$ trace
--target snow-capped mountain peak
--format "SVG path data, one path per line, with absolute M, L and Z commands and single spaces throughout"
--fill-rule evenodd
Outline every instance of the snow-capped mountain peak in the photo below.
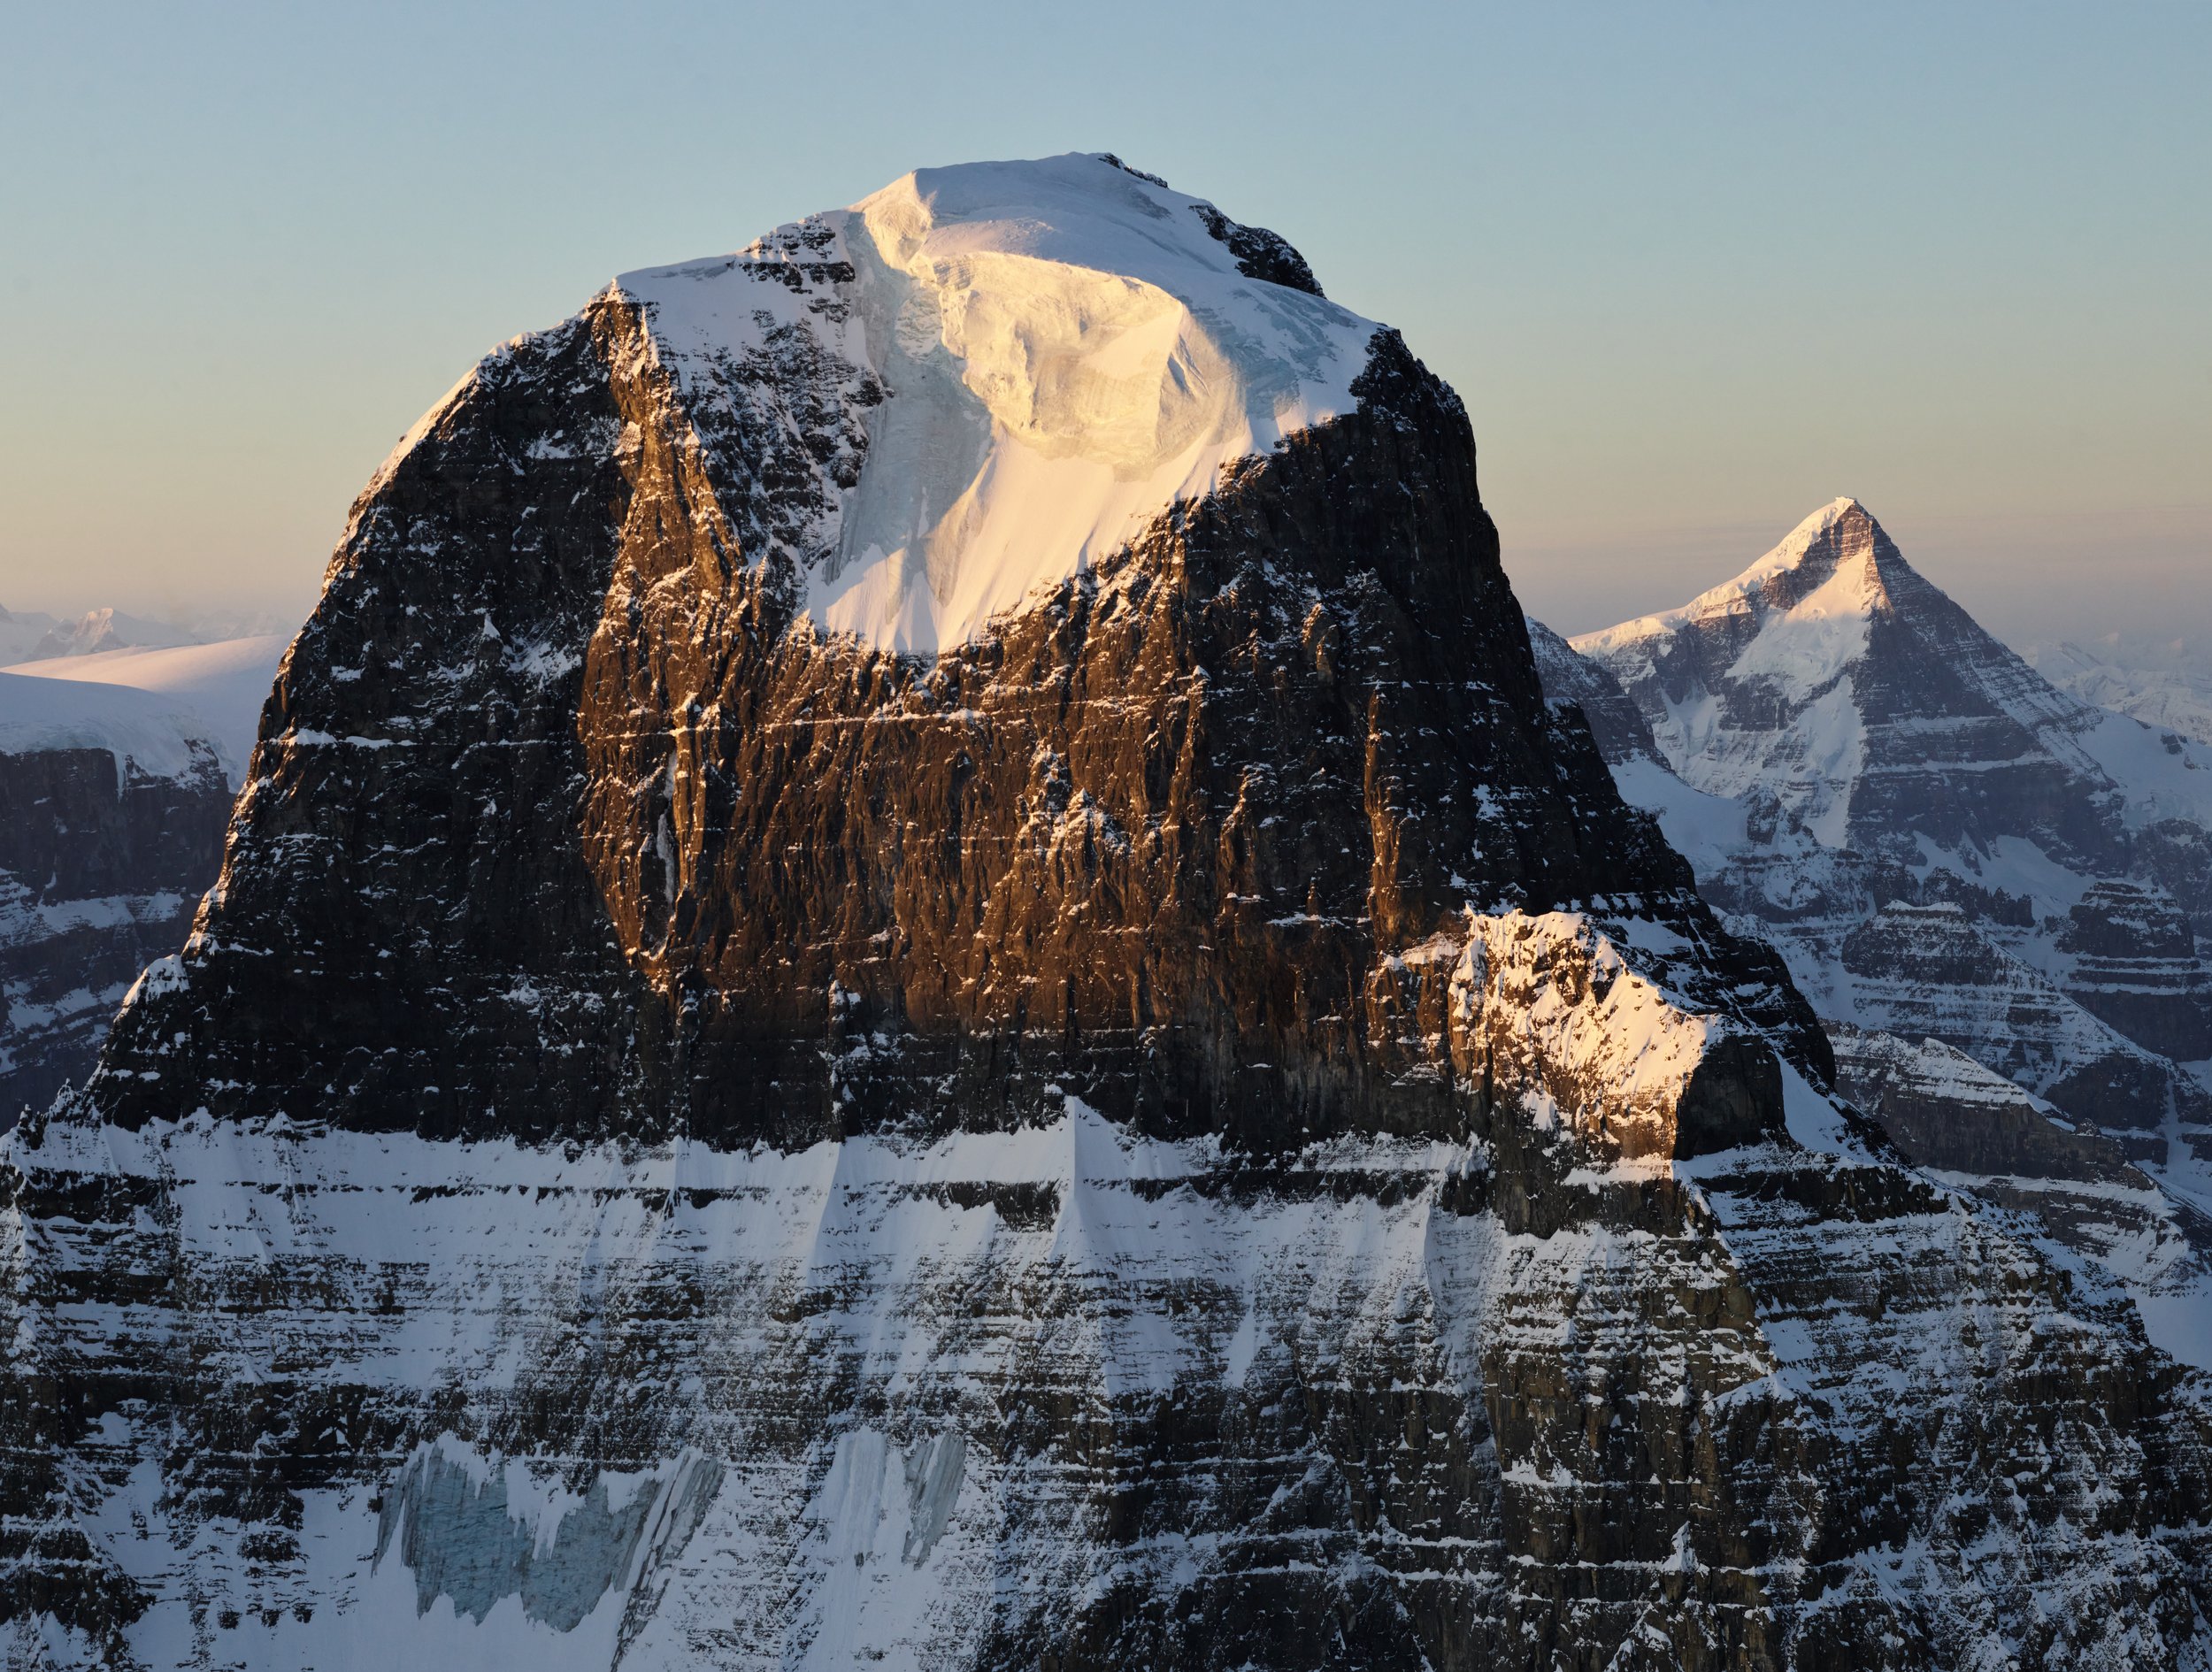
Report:
M 799 467 L 820 472 L 807 506 L 772 533 L 803 577 L 806 611 L 819 628 L 903 653 L 929 654 L 972 638 L 988 618 L 1106 556 L 1174 502 L 1206 495 L 1225 467 L 1351 409 L 1377 326 L 1321 297 L 1301 258 L 1280 240 L 1102 157 L 1071 156 L 917 170 L 850 207 L 781 228 L 733 257 L 625 274 L 612 292 L 645 308 L 662 361 L 688 390 L 720 380 L 734 411 L 757 418 L 766 403 L 843 408 L 833 456 Z
M 2201 1064 L 2212 1048 L 2212 976 L 2198 948 L 2212 921 L 2212 757 L 2182 737 L 2088 705 L 2052 686 L 1913 569 L 1861 504 L 1842 499 L 1823 507 L 1756 564 L 1686 605 L 1565 644 L 1531 625 L 1547 695 L 1581 709 L 1625 799 L 1650 812 L 1692 864 L 1709 899 L 1771 940 L 1832 1034 L 1842 1088 L 1913 1156 L 1995 1200 L 2031 1207 L 2060 1238 L 2135 1289 L 2154 1340 L 2192 1362 L 2212 1363 L 2212 1266 L 2182 1252 L 2212 1198 L 2203 1158 L 2212 1153 L 2212 1110 Z M 2024 1198 L 2007 1181 L 2021 1173 L 2055 1181 Z
M 1872 516 L 1856 500 L 1839 499 L 1823 507 L 1742 574 L 1679 608 L 1574 639 L 1574 648 L 1608 669 L 1644 713 L 1667 763 L 1694 787 L 1730 798 L 1760 791 L 1828 848 L 1853 847 L 1924 867 L 1932 854 L 1995 855 L 2006 837 L 2030 830 L 2045 855 L 2108 858 L 2122 839 L 2116 825 L 2212 814 L 2212 769 L 2181 741 L 2085 704 L 2053 686 L 1912 567 Z
M 1901 564 L 1886 534 L 1858 500 L 1839 496 L 1805 518 L 1783 541 L 1732 579 L 1708 590 L 1679 608 L 1634 620 L 1574 640 L 1575 648 L 1587 656 L 1646 666 L 1687 628 L 1710 643 L 1711 660 L 1728 659 L 1713 670 L 1738 679 L 1762 678 L 1799 698 L 1823 689 L 1866 652 L 1869 623 L 1875 614 L 1892 608 L 1886 583 L 1886 556 Z
M 1707 617 L 1743 608 L 1762 614 L 1777 610 L 1793 613 L 1816 594 L 1827 594 L 1818 615 L 1832 613 L 1847 600 L 1870 608 L 1879 593 L 1880 579 L 1874 559 L 1874 540 L 1882 532 L 1864 507 L 1855 498 L 1841 495 L 1807 517 L 1771 549 L 1736 577 L 1699 595 L 1687 605 L 1658 618 L 1669 622 Z

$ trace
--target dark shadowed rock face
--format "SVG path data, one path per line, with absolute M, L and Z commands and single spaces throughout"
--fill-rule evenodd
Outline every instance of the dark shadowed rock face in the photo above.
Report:
M 2130 880 L 2108 879 L 2093 886 L 2070 909 L 2066 924 L 2055 938 L 2056 949 L 2070 956 L 2066 991 L 2082 1006 L 2150 1049 L 2184 1062 L 2212 1057 L 2212 978 L 2199 956 L 2193 925 L 2171 899 L 2158 890 Z
M 1839 1085 L 1916 1163 L 1943 1171 L 1999 1177 L 2078 1180 L 2097 1185 L 2131 1181 L 2147 1191 L 2150 1182 L 2129 1167 L 2120 1146 L 2056 1119 L 2029 1093 L 1939 1040 L 1908 1039 L 1838 1025 L 1831 1033 L 1838 1053 Z
M 581 1138 L 613 1131 L 802 1143 L 828 1131 L 1021 1121 L 1053 1084 L 1155 1132 L 1223 1131 L 1262 1147 L 1338 1129 L 1450 1129 L 1458 1119 L 1366 1013 L 1363 989 L 1378 958 L 1427 940 L 1471 903 L 1542 909 L 1609 898 L 1709 949 L 1678 978 L 1712 1001 L 1774 1029 L 1819 1077 L 1826 1047 L 1770 955 L 1724 938 L 1652 826 L 1621 806 L 1586 734 L 1548 716 L 1474 487 L 1472 444 L 1457 400 L 1386 338 L 1356 415 L 1298 437 L 986 639 L 925 663 L 795 630 L 789 587 L 728 547 L 733 525 L 773 526 L 749 429 L 687 450 L 683 411 L 620 345 L 641 321 L 611 299 L 572 326 L 503 353 L 363 501 L 324 602 L 290 657 L 215 902 L 178 985 L 134 1009 L 103 1095 L 125 1124 L 171 1108 L 162 1066 L 180 1055 L 219 1081 L 218 1115 L 274 1113 L 314 1085 L 319 1116 L 366 1128 Z M 853 1041 L 881 1034 L 899 1047 L 840 1065 Z
M 212 894 L 185 950 L 141 983 L 90 1088 L 10 1143 L 0 1608 L 52 1663 L 312 1665 L 364 1633 L 428 1666 L 519 1652 L 583 1666 L 1927 1668 L 2001 1649 L 2028 1665 L 2185 1665 L 2211 1597 L 2205 1415 L 2194 1384 L 2145 1341 L 2126 1292 L 1902 1169 L 1826 1091 L 1830 1049 L 1772 954 L 1724 930 L 1649 819 L 1621 804 L 1586 725 L 1548 706 L 1484 510 L 1460 403 L 1384 333 L 1345 412 L 1298 432 L 943 656 L 902 657 L 817 630 L 803 603 L 826 536 L 901 392 L 825 346 L 862 280 L 811 222 L 717 270 L 780 298 L 787 323 L 680 377 L 650 308 L 622 291 L 489 358 L 370 485 L 277 690 Z
M 181 947 L 200 896 L 216 875 L 231 793 L 211 748 L 181 776 L 157 776 L 122 766 L 107 748 L 55 748 L 0 754 L 0 990 L 8 1009 L 0 1022 L 0 1129 L 26 1107 L 42 1107 L 63 1085 L 88 1077 L 115 1008 L 145 964 Z
M 1535 666 L 1547 698 L 1578 709 L 1605 760 L 1612 765 L 1662 759 L 1647 721 L 1612 675 L 1598 663 L 1577 652 L 1563 638 L 1539 621 L 1526 622 Z

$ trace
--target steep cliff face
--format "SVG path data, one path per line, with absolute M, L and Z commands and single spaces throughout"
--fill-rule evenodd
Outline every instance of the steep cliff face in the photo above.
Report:
M 2053 983 L 1998 947 L 1954 904 L 1918 907 L 1893 903 L 1851 932 L 1842 947 L 1842 965 L 1852 986 L 1847 1012 L 1890 1031 L 1942 1038 L 2077 1116 L 2111 1127 L 2141 1127 L 2161 1134 L 2176 1118 L 2193 1126 L 2212 1123 L 2212 1098 L 2185 1071 L 2126 1039 L 2070 1001 Z
M 2212 978 L 2200 958 L 2192 925 L 2164 892 L 2132 879 L 2105 879 L 2086 888 L 2055 939 L 2055 949 L 2065 958 L 2065 988 L 2083 1007 L 2153 1050 L 2184 1062 L 2212 1058 Z
M 2156 1340 L 2185 1357 L 2200 1359 L 2212 1300 L 2212 1278 L 2203 1256 L 2212 1246 L 2212 1216 L 2129 1162 L 2142 1147 L 2099 1132 L 1937 1038 L 1910 1038 L 1840 1024 L 1832 1027 L 1840 1091 L 1868 1114 L 1913 1162 L 1986 1202 L 2029 1216 L 2054 1242 L 2089 1260 L 2127 1290 Z
M 88 1090 L 10 1140 L 0 1604 L 23 1664 L 1122 1667 L 1929 1667 L 2002 1652 L 2033 1665 L 2193 1665 L 2212 1590 L 2202 1390 L 2150 1344 L 2119 1280 L 2045 1258 L 2010 1218 L 1929 1185 L 1828 1095 L 1830 1047 L 1773 953 L 1723 928 L 1651 819 L 1624 804 L 1582 720 L 1548 705 L 1479 500 L 1464 412 L 1393 336 L 1326 303 L 1288 246 L 1101 158 L 926 174 L 725 260 L 623 279 L 565 326 L 507 345 L 447 397 L 370 485 L 276 690 L 214 890 L 185 949 L 140 981 Z M 1095 420 L 1111 459 L 1068 450 Z
M 801 1142 L 856 1122 L 1016 1119 L 1053 1083 L 1155 1131 L 1244 1130 L 1255 1143 L 1352 1126 L 1449 1121 L 1359 1007 L 1375 959 L 1423 940 L 1464 906 L 1617 900 L 1696 949 L 1672 978 L 1768 1028 L 1824 1075 L 1825 1044 L 1770 953 L 1723 937 L 1657 833 L 1620 805 L 1585 733 L 1547 713 L 1479 497 L 1463 409 L 1386 332 L 1375 337 L 1349 411 L 1243 459 L 1083 569 L 1048 578 L 987 634 L 920 659 L 826 630 L 807 610 L 866 495 L 867 415 L 908 398 L 837 355 L 861 306 L 847 235 L 824 222 L 777 235 L 742 260 L 624 280 L 568 326 L 503 349 L 441 409 L 360 502 L 323 602 L 289 657 L 211 920 L 185 956 L 192 979 L 151 990 L 117 1045 L 111 1116 L 127 1124 L 172 1108 L 161 1064 L 182 1055 L 223 1083 L 211 1110 L 242 1118 L 289 1108 L 296 1085 L 331 1086 L 333 1119 L 431 1134 L 637 1132 Z M 663 345 L 647 295 L 681 282 L 684 357 Z M 772 330 L 707 295 L 719 284 L 786 311 Z M 736 318 L 745 358 L 701 347 L 699 318 Z M 822 1046 L 881 1033 L 902 1042 L 878 1062 Z M 1115 194 L 1133 177 L 1085 159 Z

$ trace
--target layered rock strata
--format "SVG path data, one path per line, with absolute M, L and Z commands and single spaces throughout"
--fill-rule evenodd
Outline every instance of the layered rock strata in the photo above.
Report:
M 2167 1056 L 2188 1062 L 2212 1057 L 2212 978 L 2200 958 L 2192 924 L 2162 891 L 2127 879 L 2108 879 L 2092 886 L 2070 909 L 2066 924 L 2055 939 L 2055 949 L 2069 959 L 2066 985 L 2068 995 L 2131 1038 Z
M 1580 718 L 1548 705 L 1479 497 L 1463 410 L 1388 332 L 1370 338 L 1348 408 L 1297 426 L 961 637 L 919 656 L 825 621 L 822 585 L 899 404 L 926 397 L 950 314 L 906 316 L 904 383 L 846 352 L 878 279 L 849 220 L 788 228 L 740 258 L 616 285 L 576 319 L 488 359 L 372 482 L 276 689 L 222 869 L 184 950 L 140 981 L 88 1091 L 25 1126 L 7 1148 L 0 1607 L 19 1664 L 333 1666 L 352 1653 L 447 1665 L 1541 1668 L 2193 1664 L 2212 1594 L 2207 1411 L 2116 1278 L 2045 1257 L 2009 1216 L 1928 1183 L 1828 1094 L 1832 1052 L 1774 954 L 1723 927 L 1651 819 L 1623 804 Z M 894 195 L 902 261 L 933 249 L 910 203 L 967 203 L 972 237 L 928 282 L 981 321 L 998 257 L 1084 248 L 1083 191 L 1105 225 L 1188 215 L 1292 338 L 1314 302 L 1279 245 L 1099 159 L 1060 159 L 1020 188 L 1062 242 L 983 248 L 980 177 Z M 947 606 L 974 577 L 876 556 L 874 572 Z M 756 297 L 717 355 L 676 296 Z M 1163 378 L 1217 364 L 1172 347 Z

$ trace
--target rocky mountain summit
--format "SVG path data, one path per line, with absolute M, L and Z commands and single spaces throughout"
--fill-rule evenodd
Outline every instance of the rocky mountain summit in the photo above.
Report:
M 2212 1595 L 2212 1427 L 2201 1377 L 2145 1333 L 2154 1282 L 2073 1256 L 2019 1208 L 1938 1184 L 1833 1092 L 1835 1053 L 1774 950 L 1723 922 L 1655 822 L 1624 800 L 1582 714 L 1548 702 L 1480 499 L 1464 409 L 1393 334 L 1329 303 L 1285 241 L 1100 156 L 925 172 L 718 260 L 623 277 L 565 323 L 496 350 L 422 421 L 357 500 L 317 610 L 282 664 L 212 890 L 183 949 L 138 981 L 89 1085 L 7 1140 L 0 1607 L 11 1664 L 160 1666 L 1655 1668 L 2202 1665 Z M 2144 1196 L 2127 1155 L 2085 1141 L 2067 1164 Z M 1993 1094 L 1990 1144 L 2052 1146 Z M 2186 1243 L 2154 1200 L 2144 1238 Z
M 2212 755 L 2184 737 L 2085 703 L 2047 684 L 1917 573 L 1862 505 L 1841 499 L 1816 512 L 1749 571 L 1678 610 L 1566 641 L 1537 632 L 1547 691 L 1587 712 L 1624 796 L 1650 810 L 1697 866 L 1705 895 L 1777 947 L 1838 1043 L 1844 1089 L 1868 1110 L 1905 1111 L 1884 1124 L 1916 1159 L 1953 1150 L 1936 1138 L 1928 1085 L 1950 1084 L 1955 1131 L 1979 1131 L 1988 1088 L 1943 1066 L 1958 1054 L 2027 1094 L 2013 1107 L 2129 1158 L 2197 1250 L 2212 1248 L 2211 981 L 2204 955 L 2206 860 L 2212 837 Z M 2162 1267 L 2162 1327 L 2169 1345 L 2203 1361 L 2203 1325 L 2179 1322 L 2211 1284 L 2195 1254 Z M 2107 1228 L 2084 1231 L 2083 1251 L 2127 1262 Z M 1994 1196 L 2019 1196 L 2021 1175 L 1999 1171 L 1985 1181 Z M 2096 1167 L 2070 1177 L 2116 1202 Z M 2049 1154 L 2089 1153 L 2048 1134 L 2036 1144 Z M 1648 731 L 1627 735 L 1628 711 Z

